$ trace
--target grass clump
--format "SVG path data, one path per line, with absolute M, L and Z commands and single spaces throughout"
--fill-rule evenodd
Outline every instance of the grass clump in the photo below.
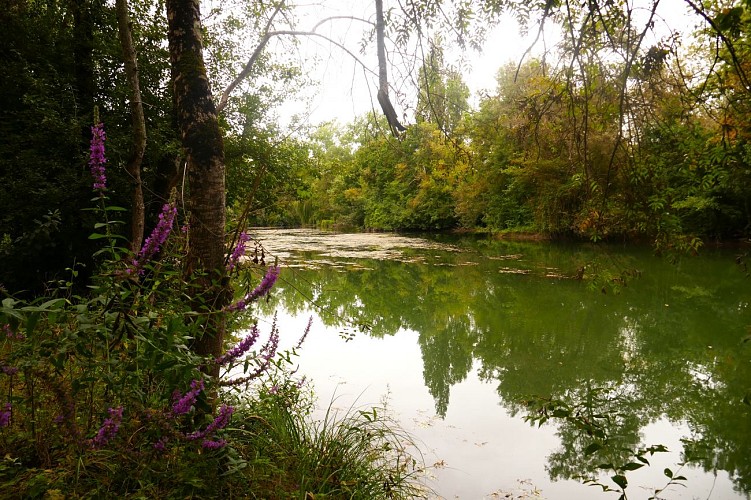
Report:
M 310 403 L 301 403 L 299 390 L 292 384 L 286 384 L 272 392 L 264 391 L 252 400 L 251 404 L 239 411 L 244 415 L 239 421 L 237 442 L 243 455 L 255 459 L 247 464 L 246 476 L 254 484 L 262 485 L 263 494 L 254 494 L 252 498 L 300 498 L 402 499 L 425 498 L 425 492 L 419 480 L 422 469 L 421 462 L 412 456 L 413 442 L 386 413 L 383 408 L 358 409 L 351 407 L 341 412 L 330 405 L 321 419 L 314 419 L 310 413 Z

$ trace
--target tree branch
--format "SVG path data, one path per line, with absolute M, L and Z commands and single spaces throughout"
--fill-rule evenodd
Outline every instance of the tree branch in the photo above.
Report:
M 264 34 L 258 46 L 252 55 L 250 59 L 241 72 L 230 84 L 223 92 L 219 103 L 217 106 L 217 114 L 221 113 L 226 104 L 230 94 L 237 86 L 244 79 L 249 75 L 253 65 L 260 55 L 263 49 L 270 39 L 269 32 L 276 16 L 283 8 L 285 1 L 283 0 L 277 4 L 274 11 L 268 20 L 264 29 Z
M 733 66 L 737 72 L 745 91 L 747 92 L 751 92 L 751 85 L 749 84 L 749 80 L 743 67 L 737 56 L 733 42 L 724 35 L 721 29 L 713 19 L 701 8 L 691 0 L 685 0 L 686 3 L 701 17 L 707 22 L 717 35 L 720 38 L 730 54 Z
M 333 16 L 322 19 L 309 31 L 314 32 L 322 25 L 328 22 L 335 20 L 350 20 L 359 21 L 370 25 L 375 27 L 375 23 L 371 21 L 365 19 L 352 16 Z
M 373 23 L 367 20 L 350 16 L 334 16 L 323 19 L 317 23 L 310 31 L 286 30 L 281 30 L 269 31 L 272 22 L 285 2 L 281 2 L 276 9 L 267 23 L 264 35 L 243 69 L 224 91 L 217 106 L 217 113 L 221 113 L 226 106 L 230 95 L 241 82 L 249 76 L 255 63 L 256 63 L 268 43 L 273 37 L 280 36 L 292 36 L 321 38 L 333 45 L 339 48 L 351 57 L 367 71 L 376 76 L 378 75 L 371 70 L 351 51 L 342 44 L 325 35 L 315 32 L 321 25 L 332 20 L 341 19 L 357 20 L 365 23 L 373 25 Z

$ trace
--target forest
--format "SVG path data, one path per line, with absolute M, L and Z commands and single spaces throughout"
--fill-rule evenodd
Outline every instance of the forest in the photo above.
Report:
M 283 495 L 310 491 L 367 498 L 415 496 L 413 473 L 401 461 L 388 470 L 383 455 L 347 470 L 371 476 L 331 480 L 331 473 L 319 470 L 307 475 L 322 482 L 306 483 L 293 475 L 313 463 L 305 425 L 306 395 L 285 364 L 295 352 L 277 353 L 278 335 L 275 324 L 265 345 L 249 350 L 260 334 L 253 325 L 252 303 L 268 296 L 280 272 L 249 239 L 248 228 L 263 226 L 410 232 L 469 231 L 553 239 L 647 243 L 657 252 L 697 253 L 707 241 L 746 241 L 751 233 L 751 3 L 735 1 L 613 1 L 421 0 L 364 2 L 366 18 L 343 11 L 319 18 L 304 5 L 289 1 L 107 0 L 4 0 L 0 12 L 0 259 L 0 344 L 0 485 L 25 497 L 120 495 L 230 497 L 250 481 Z M 314 41 L 359 65 L 372 91 L 372 111 L 347 122 L 308 123 L 303 115 L 281 121 L 279 104 L 303 98 L 313 73 L 295 54 Z M 487 34 L 508 13 L 534 41 L 519 61 L 498 61 L 495 89 L 471 93 L 466 70 L 454 54 L 481 50 Z M 372 413 L 341 429 L 384 425 L 372 432 L 403 453 L 390 428 Z M 362 26 L 360 38 L 351 45 L 320 27 L 344 21 Z M 274 436 L 298 452 L 259 446 L 259 436 Z M 250 401 L 227 387 L 246 387 L 261 380 Z M 384 447 L 356 435 L 344 437 L 374 450 Z M 549 28 L 558 34 L 555 47 L 544 44 Z M 149 464 L 157 452 L 169 458 L 158 465 Z M 694 25 L 669 21 L 679 12 Z M 351 493 L 356 482 L 376 489 Z M 244 375 L 228 381 L 232 366 Z M 251 328 L 248 338 L 235 337 L 242 328 Z
M 472 100 L 459 68 L 444 58 L 444 45 L 457 43 L 437 29 L 411 34 L 407 19 L 388 26 L 394 49 L 417 42 L 423 55 L 413 77 L 415 102 L 396 103 L 411 115 L 406 130 L 391 135 L 385 119 L 371 113 L 344 124 L 333 122 L 280 130 L 274 108 L 283 95 L 294 96 L 306 83 L 305 71 L 293 61 L 262 54 L 243 69 L 243 57 L 262 36 L 274 4 L 215 7 L 207 16 L 205 43 L 208 76 L 215 91 L 235 83 L 219 117 L 226 165 L 226 205 L 232 220 L 247 214 L 242 224 L 279 226 L 318 225 L 377 230 L 438 231 L 457 229 L 523 232 L 593 240 L 616 239 L 695 249 L 702 241 L 746 238 L 750 227 L 746 123 L 748 92 L 745 28 L 749 21 L 745 4 L 700 6 L 687 2 L 699 22 L 694 32 L 655 30 L 657 1 L 648 21 L 636 22 L 638 10 L 626 3 L 596 10 L 551 4 L 537 15 L 561 26 L 562 39 L 557 49 L 499 66 L 496 87 Z M 133 127 L 131 86 L 125 72 L 114 5 L 86 3 L 78 10 L 67 4 L 14 2 L 2 15 L 8 34 L 3 40 L 4 76 L 2 150 L 2 254 L 7 265 L 0 279 L 9 290 L 26 289 L 45 281 L 91 250 L 87 235 L 91 220 L 81 216 L 80 206 L 90 195 L 84 156 L 95 105 L 101 109 L 111 153 L 108 194 L 118 206 L 143 206 L 152 218 L 182 178 L 180 135 L 174 109 L 164 14 L 157 4 L 133 3 L 132 41 L 137 55 L 142 127 Z M 533 14 L 514 4 L 496 6 L 491 3 L 476 13 L 474 23 L 491 22 L 494 12 L 506 9 L 532 23 Z M 231 80 L 245 70 L 240 86 Z M 471 50 L 472 39 L 461 40 Z

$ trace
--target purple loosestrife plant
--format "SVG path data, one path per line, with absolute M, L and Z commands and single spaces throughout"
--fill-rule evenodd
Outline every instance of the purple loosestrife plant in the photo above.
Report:
M 24 340 L 25 336 L 22 332 L 14 332 L 9 324 L 4 324 L 2 329 L 7 339 L 12 340 Z
M 0 413 L 0 428 L 9 426 L 11 414 L 12 407 L 10 403 L 6 403 L 3 410 Z
M 18 373 L 19 369 L 16 367 L 5 365 L 0 364 L 0 372 L 8 376 L 12 376 Z
M 166 450 L 166 446 L 168 439 L 165 437 L 161 437 L 158 441 L 153 444 L 153 447 L 155 451 L 159 452 L 163 452 Z
M 300 338 L 296 346 L 296 349 L 300 349 L 302 345 L 307 337 L 311 329 L 313 321 L 313 317 L 311 315 L 302 336 Z
M 96 448 L 100 448 L 104 446 L 113 438 L 114 438 L 118 431 L 122 421 L 123 411 L 123 406 L 116 408 L 109 408 L 108 411 L 110 417 L 104 420 L 103 424 L 93 439 L 92 437 L 92 446 Z
M 220 449 L 227 445 L 227 441 L 223 439 L 215 440 L 217 441 L 205 439 L 202 442 L 201 446 L 205 449 Z
M 105 163 L 106 163 L 104 143 L 106 139 L 106 134 L 104 130 L 104 126 L 101 122 L 91 127 L 92 138 L 90 144 L 90 158 L 89 162 L 90 170 L 93 180 L 93 190 L 104 190 L 106 187 L 106 176 Z
M 228 273 L 234 270 L 238 264 L 241 257 L 245 255 L 247 242 L 250 240 L 250 236 L 246 232 L 242 231 L 239 236 L 237 244 L 230 256 L 227 266 Z
M 173 397 L 172 414 L 176 416 L 188 413 L 195 403 L 198 395 L 204 390 L 204 382 L 201 380 L 193 380 L 191 383 L 191 390 L 181 397 L 178 391 Z
M 218 414 L 212 422 L 203 430 L 196 431 L 186 436 L 187 440 L 203 440 L 208 438 L 217 431 L 222 429 L 228 425 L 232 414 L 234 411 L 234 407 L 227 405 L 222 405 L 219 410 Z
M 254 324 L 251 328 L 250 333 L 240 342 L 234 347 L 225 352 L 223 355 L 216 359 L 216 363 L 220 365 L 225 365 L 233 362 L 246 353 L 258 339 L 259 333 L 257 324 Z
M 276 354 L 278 348 L 279 340 L 279 334 L 277 326 L 277 318 L 275 314 L 271 332 L 269 338 L 267 342 L 264 346 L 260 355 L 260 356 L 263 361 L 262 365 L 267 366 Z
M 157 253 L 165 243 L 171 231 L 177 212 L 177 208 L 170 204 L 164 204 L 162 211 L 159 215 L 159 222 L 150 235 L 145 241 L 141 249 L 136 257 L 127 271 L 130 274 L 136 273 L 143 274 L 143 266 Z
M 262 297 L 268 295 L 270 291 L 273 287 L 279 276 L 280 270 L 279 266 L 271 266 L 259 285 L 251 292 L 237 302 L 227 307 L 227 310 L 231 312 L 237 312 L 245 310 L 247 306 Z
M 260 353 L 258 354 L 259 364 L 255 370 L 249 374 L 239 378 L 220 382 L 220 386 L 236 386 L 247 383 L 256 378 L 269 369 L 271 362 L 277 351 L 279 342 L 279 334 L 277 326 L 277 316 L 275 314 L 270 335 L 266 343 L 262 348 Z

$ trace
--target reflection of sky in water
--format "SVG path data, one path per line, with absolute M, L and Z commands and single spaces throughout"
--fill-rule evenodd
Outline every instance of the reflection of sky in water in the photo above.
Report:
M 474 369 L 465 380 L 451 387 L 451 399 L 445 420 L 435 416 L 434 402 L 423 382 L 423 361 L 416 331 L 401 330 L 395 335 L 378 339 L 359 333 L 349 342 L 344 341 L 336 328 L 326 328 L 317 317 L 299 358 L 300 372 L 312 380 L 319 407 L 325 408 L 333 398 L 335 407 L 345 410 L 352 405 L 366 407 L 379 403 L 387 396 L 390 410 L 404 428 L 414 436 L 419 444 L 433 479 L 430 484 L 443 499 L 507 498 L 506 493 L 512 493 L 514 498 L 536 498 L 531 493 L 537 488 L 544 499 L 592 499 L 615 498 L 612 493 L 602 493 L 599 488 L 586 486 L 576 481 L 551 482 L 546 469 L 548 455 L 561 447 L 553 426 L 547 425 L 539 429 L 531 427 L 519 417 L 511 417 L 500 403 L 494 384 L 481 382 Z M 726 473 L 720 472 L 717 478 L 689 466 L 678 471 L 680 458 L 677 453 L 665 453 L 649 457 L 652 466 L 628 473 L 630 498 L 647 498 L 652 493 L 644 487 L 661 488 L 668 482 L 662 472 L 665 467 L 687 477 L 688 488 L 676 486 L 661 494 L 661 498 L 674 499 L 710 498 L 723 500 L 743 497 L 734 493 Z M 689 435 L 688 428 L 659 420 L 642 429 L 642 443 L 647 444 L 664 444 L 671 450 L 681 450 L 680 438 Z M 309 313 L 291 317 L 279 310 L 279 323 L 283 347 L 289 347 L 298 339 L 308 320 Z M 261 318 L 261 330 L 267 332 L 271 318 Z M 628 332 L 624 332 L 624 343 L 629 344 Z

